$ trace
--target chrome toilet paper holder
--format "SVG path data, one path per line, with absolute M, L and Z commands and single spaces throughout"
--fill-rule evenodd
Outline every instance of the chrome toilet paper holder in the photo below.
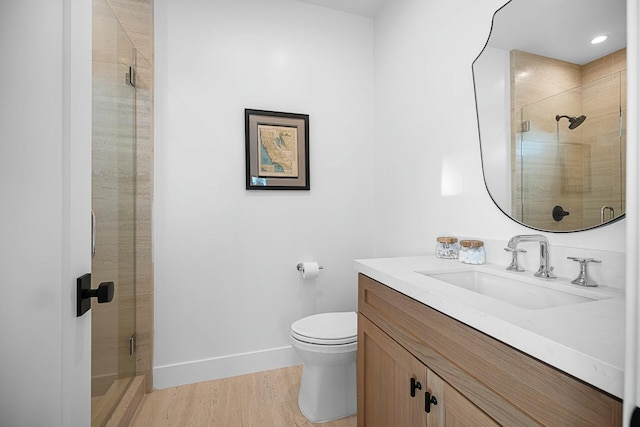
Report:
M 298 263 L 296 267 L 298 271 L 302 271 L 303 269 L 303 263 Z M 317 267 L 321 270 L 323 270 L 323 266 L 321 266 Z

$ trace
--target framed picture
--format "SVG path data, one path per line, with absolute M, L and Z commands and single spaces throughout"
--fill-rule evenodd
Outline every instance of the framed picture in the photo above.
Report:
M 309 115 L 301 114 L 245 109 L 246 176 L 246 190 L 309 190 Z

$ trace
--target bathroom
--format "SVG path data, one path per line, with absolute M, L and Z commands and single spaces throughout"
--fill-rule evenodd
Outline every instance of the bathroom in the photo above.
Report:
M 432 253 L 436 236 L 452 233 L 506 242 L 511 236 L 531 232 L 499 213 L 488 194 L 482 177 L 471 64 L 485 44 L 493 13 L 504 1 L 384 1 L 374 19 L 294 0 L 184 1 L 155 0 L 155 142 L 153 236 L 154 288 L 154 387 L 162 387 L 283 366 L 296 361 L 287 339 L 290 322 L 308 313 L 356 309 L 357 280 L 352 259 Z M 84 248 L 89 222 L 81 206 L 89 190 L 87 157 L 90 134 L 90 86 L 85 55 L 89 47 L 91 7 L 78 0 L 40 0 L 36 10 L 22 10 L 25 19 L 3 23 L 3 58 L 3 83 L 17 115 L 2 115 L 2 194 L 16 206 L 10 213 L 3 209 L 1 224 L 18 224 L 3 241 L 3 283 L 9 295 L 1 303 L 2 337 L 14 344 L 0 350 L 3 361 L 0 414 L 29 417 L 28 402 L 39 401 L 51 425 L 88 425 L 87 382 L 75 383 L 69 379 L 87 374 L 87 319 L 74 317 L 73 280 L 88 270 L 88 257 L 76 254 Z M 311 191 L 245 191 L 244 187 L 244 108 L 257 108 L 310 114 Z M 551 245 L 627 253 L 637 259 L 632 242 L 637 242 L 637 177 L 629 167 L 627 218 L 602 228 L 577 233 L 547 234 Z M 312 286 L 302 282 L 295 264 L 317 259 L 325 268 Z M 637 2 L 628 2 L 633 15 L 627 33 L 638 32 Z M 628 120 L 628 141 L 637 140 L 637 121 Z M 11 34 L 24 32 L 36 38 L 6 42 Z M 629 112 L 638 98 L 630 78 Z M 30 143 L 9 147 L 5 141 L 23 139 Z M 627 48 L 637 56 L 637 37 Z M 628 156 L 637 164 L 636 154 L 630 142 Z M 627 282 L 638 275 L 627 266 Z M 33 310 L 32 318 L 24 320 L 23 310 Z M 15 85 L 15 72 L 27 87 Z M 35 277 L 26 283 L 25 270 Z M 35 110 L 32 99 L 43 99 Z M 40 218 L 44 210 L 54 214 Z

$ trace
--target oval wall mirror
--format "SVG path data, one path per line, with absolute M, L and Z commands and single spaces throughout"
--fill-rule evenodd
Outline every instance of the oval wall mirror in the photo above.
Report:
M 505 214 L 525 226 L 542 231 L 563 232 L 584 230 L 608 224 L 623 217 L 625 212 L 626 138 L 626 2 L 622 0 L 511 0 L 494 13 L 491 31 L 486 45 L 472 65 L 483 169 L 486 186 L 494 202 Z M 607 36 L 603 42 L 591 43 L 596 36 Z

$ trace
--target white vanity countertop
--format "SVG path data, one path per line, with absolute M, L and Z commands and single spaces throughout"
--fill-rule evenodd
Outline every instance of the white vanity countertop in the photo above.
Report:
M 574 288 L 578 292 L 592 292 L 608 298 L 600 300 L 542 309 L 524 309 L 424 275 L 417 272 L 442 272 L 473 267 L 454 260 L 439 259 L 434 256 L 422 256 L 355 260 L 354 264 L 357 271 L 449 316 L 619 398 L 623 396 L 625 296 L 621 290 L 604 286 L 586 288 L 571 284 L 570 279 L 562 278 L 551 280 L 539 279 L 544 286 L 559 289 Z M 504 274 L 505 266 L 486 264 L 480 267 L 487 272 L 492 270 Z M 533 272 L 527 271 L 522 273 L 510 272 L 516 280 L 525 277 L 533 277 Z

